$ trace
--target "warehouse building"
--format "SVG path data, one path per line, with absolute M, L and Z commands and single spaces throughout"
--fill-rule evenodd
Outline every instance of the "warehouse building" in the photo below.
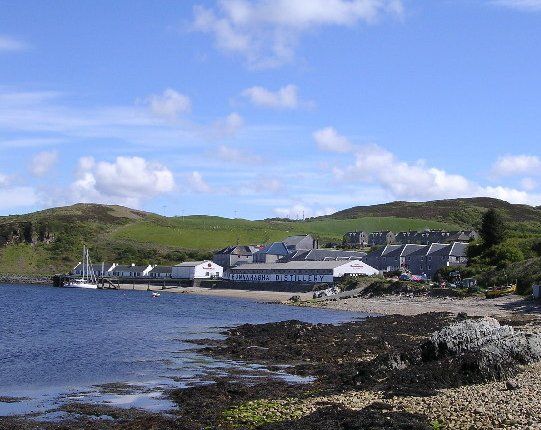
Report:
M 284 263 L 273 263 L 247 264 L 231 268 L 226 272 L 225 277 L 231 281 L 238 282 L 263 283 L 278 283 L 282 282 L 303 284 L 332 283 L 346 275 L 355 276 L 371 276 L 379 274 L 378 270 L 359 260 L 343 261 L 345 260 L 333 260 L 331 261 L 292 261 Z
M 187 262 L 183 262 L 172 267 L 172 279 L 198 279 L 221 278 L 223 275 L 223 267 L 211 261 L 205 260 L 207 261 Z

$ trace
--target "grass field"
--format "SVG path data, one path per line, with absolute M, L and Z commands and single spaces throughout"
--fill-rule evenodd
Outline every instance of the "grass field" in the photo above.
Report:
M 192 216 L 181 218 L 171 218 L 161 223 L 143 221 L 122 226 L 114 231 L 113 238 L 187 249 L 214 250 L 233 244 L 261 244 L 280 240 L 290 235 L 301 234 L 312 234 L 320 238 L 322 242 L 329 241 L 340 242 L 347 231 L 360 230 L 368 231 L 389 230 L 396 231 L 432 228 L 452 229 L 457 227 L 450 224 L 433 221 L 388 217 L 380 218 L 367 217 L 347 220 L 325 219 L 301 222 L 269 221 L 253 221 L 203 216 Z

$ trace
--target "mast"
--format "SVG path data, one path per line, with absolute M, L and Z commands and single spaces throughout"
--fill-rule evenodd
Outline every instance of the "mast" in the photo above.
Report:
M 85 280 L 85 276 L 86 260 L 86 248 L 84 244 L 83 247 L 83 252 L 82 267 L 82 279 Z

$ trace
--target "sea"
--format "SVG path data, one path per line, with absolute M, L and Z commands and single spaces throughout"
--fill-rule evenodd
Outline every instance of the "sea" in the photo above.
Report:
M 269 371 L 262 366 L 211 358 L 198 353 L 197 346 L 187 341 L 195 339 L 220 338 L 224 329 L 246 323 L 264 323 L 295 319 L 312 323 L 329 323 L 336 324 L 365 317 L 365 315 L 329 310 L 261 303 L 251 300 L 198 295 L 163 293 L 157 298 L 145 291 L 72 289 L 38 286 L 0 284 L 0 416 L 26 414 L 42 414 L 43 418 L 54 418 L 59 406 L 68 402 L 78 402 L 107 404 L 120 407 L 135 407 L 151 411 L 165 411 L 175 408 L 163 393 L 169 389 L 208 383 L 216 376 L 225 376 L 232 370 L 263 375 L 267 373 L 278 378 L 297 380 L 294 376 L 288 374 L 286 369 Z

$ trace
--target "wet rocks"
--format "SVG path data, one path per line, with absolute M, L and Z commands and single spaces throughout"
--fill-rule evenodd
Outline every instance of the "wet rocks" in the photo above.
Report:
M 457 322 L 435 333 L 421 347 L 422 358 L 424 362 L 452 358 L 454 367 L 463 373 L 467 382 L 473 382 L 489 380 L 499 380 L 514 375 L 519 365 L 529 364 L 541 360 L 541 334 L 516 331 L 512 326 L 502 325 L 494 318 L 484 318 L 477 320 L 468 320 Z

